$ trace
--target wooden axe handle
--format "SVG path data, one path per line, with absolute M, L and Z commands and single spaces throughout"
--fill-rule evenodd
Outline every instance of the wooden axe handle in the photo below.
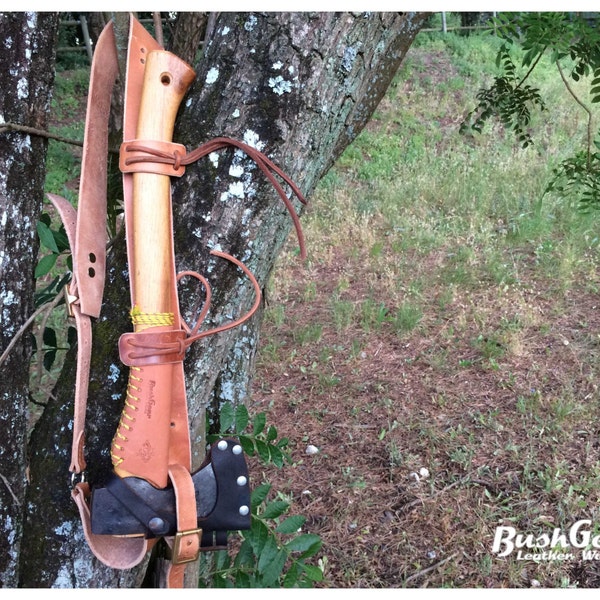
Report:
M 173 264 L 172 214 L 170 196 L 170 176 L 150 173 L 133 173 L 133 229 L 134 257 L 133 288 L 135 292 L 134 304 L 142 313 L 177 313 L 177 307 L 172 305 L 176 300 Z M 195 75 L 193 70 L 176 56 L 166 51 L 153 51 L 147 55 L 136 139 L 171 141 L 176 116 L 181 102 Z

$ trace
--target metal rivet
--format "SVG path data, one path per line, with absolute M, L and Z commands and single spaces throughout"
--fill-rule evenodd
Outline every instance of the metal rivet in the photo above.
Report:
M 164 521 L 160 518 L 158 517 L 154 517 L 149 521 L 148 525 L 150 529 L 154 532 L 159 532 L 163 530 L 165 525 Z
M 233 454 L 238 455 L 242 453 L 242 447 L 239 445 L 235 445 L 232 449 Z
M 227 441 L 226 440 L 223 440 L 219 441 L 217 446 L 219 450 L 225 451 L 228 447 Z
M 237 479 L 237 485 L 241 487 L 246 485 L 247 481 L 247 478 L 244 476 L 239 476 Z
M 239 508 L 239 513 L 241 516 L 245 516 L 249 514 L 249 507 L 245 505 L 244 505 Z

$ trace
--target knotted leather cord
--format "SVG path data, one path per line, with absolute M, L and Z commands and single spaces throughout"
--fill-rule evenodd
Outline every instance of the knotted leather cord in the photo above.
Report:
M 170 152 L 164 151 L 133 141 L 124 143 L 125 150 L 129 152 L 140 152 L 146 155 L 126 157 L 123 163 L 127 166 L 146 162 L 172 165 L 174 169 L 190 164 L 211 153 L 229 146 L 234 146 L 246 153 L 258 166 L 272 184 L 286 207 L 293 221 L 300 247 L 300 254 L 302 258 L 306 258 L 304 238 L 298 215 L 274 173 L 290 186 L 294 194 L 302 204 L 307 205 L 306 200 L 296 184 L 274 163 L 263 153 L 249 145 L 235 139 L 226 137 L 217 137 L 201 145 L 194 150 L 182 156 L 177 150 Z
M 238 326 L 249 319 L 256 311 L 260 305 L 261 297 L 261 291 L 258 282 L 253 274 L 242 262 L 230 255 L 213 249 L 210 254 L 223 258 L 237 265 L 252 282 L 255 293 L 255 302 L 248 312 L 236 320 L 209 330 L 197 333 L 208 311 L 211 295 L 210 286 L 204 277 L 197 273 L 189 271 L 182 272 L 177 276 L 178 281 L 182 277 L 188 275 L 198 278 L 206 288 L 207 294 L 203 308 L 195 324 L 192 328 L 181 317 L 181 325 L 188 335 L 185 339 L 178 339 L 171 342 L 155 343 L 150 344 L 143 341 L 143 336 L 135 335 L 128 337 L 128 344 L 141 350 L 128 353 L 129 358 L 136 359 L 172 354 L 176 352 L 182 355 L 196 341 L 202 338 L 229 330 Z
M 276 190 L 292 218 L 298 239 L 302 258 L 306 257 L 304 238 L 299 218 L 291 202 L 274 173 L 290 186 L 293 192 L 302 204 L 306 204 L 305 198 L 294 181 L 263 153 L 247 144 L 229 137 L 217 137 L 182 156 L 176 149 L 169 152 L 137 141 L 124 142 L 123 149 L 126 153 L 139 153 L 132 156 L 125 156 L 123 163 L 126 167 L 139 163 L 154 163 L 172 165 L 175 171 L 182 166 L 188 165 L 215 151 L 231 146 L 238 148 L 250 157 L 257 164 Z M 140 349 L 129 353 L 130 359 L 141 359 L 153 356 L 169 355 L 175 352 L 184 354 L 188 347 L 199 339 L 234 328 L 249 319 L 259 307 L 261 294 L 260 287 L 255 277 L 243 263 L 228 254 L 214 250 L 210 253 L 225 259 L 237 265 L 252 282 L 255 292 L 255 302 L 251 309 L 242 317 L 227 324 L 202 332 L 197 332 L 210 308 L 211 289 L 207 280 L 201 275 L 192 271 L 186 271 L 177 275 L 177 281 L 187 275 L 197 278 L 205 287 L 206 297 L 202 311 L 192 329 L 181 317 L 181 326 L 188 334 L 187 338 L 161 343 L 150 343 L 133 335 L 128 340 L 129 345 Z M 135 317 L 151 320 L 157 315 L 143 315 L 138 312 Z

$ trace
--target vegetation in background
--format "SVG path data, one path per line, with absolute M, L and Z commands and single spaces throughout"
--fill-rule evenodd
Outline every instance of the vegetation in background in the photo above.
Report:
M 572 13 L 502 13 L 491 22 L 494 32 L 503 42 L 498 51 L 496 62 L 503 72 L 494 78 L 493 84 L 478 92 L 479 105 L 470 114 L 464 125 L 479 133 L 487 121 L 496 117 L 508 130 L 512 130 L 524 148 L 534 142 L 529 129 L 532 110 L 546 108 L 541 91 L 529 83 L 536 68 L 543 57 L 547 57 L 558 73 L 578 110 L 584 111 L 587 124 L 587 138 L 579 149 L 572 156 L 568 156 L 556 167 L 546 190 L 559 193 L 568 201 L 579 200 L 586 207 L 598 208 L 600 201 L 600 138 L 592 106 L 600 101 L 600 31 L 596 23 Z M 582 81 L 583 89 L 575 89 L 574 84 Z

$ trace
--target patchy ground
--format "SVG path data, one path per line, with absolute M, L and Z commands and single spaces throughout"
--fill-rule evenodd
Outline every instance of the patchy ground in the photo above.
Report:
M 528 290 L 508 291 L 498 299 L 496 289 L 486 288 L 447 300 L 442 308 L 431 289 L 430 307 L 417 330 L 400 336 L 387 321 L 369 332 L 356 322 L 337 328 L 327 309 L 341 270 L 356 274 L 343 297 L 357 306 L 368 293 L 360 269 L 369 259 L 338 256 L 336 263 L 306 270 L 287 264 L 285 280 L 292 283 L 285 299 L 285 319 L 278 323 L 267 320 L 251 410 L 267 412 L 269 421 L 291 440 L 293 464 L 266 473 L 274 488 L 293 500 L 293 511 L 308 516 L 307 530 L 323 537 L 327 587 L 517 587 L 574 585 L 593 588 L 600 584 L 600 562 L 575 560 L 557 564 L 496 558 L 491 551 L 495 527 L 503 523 L 536 534 L 597 513 L 598 489 L 598 396 L 596 370 L 600 325 L 597 294 L 577 285 L 560 299 L 545 300 L 547 282 L 534 283 Z M 512 314 L 515 323 L 494 339 L 481 339 L 481 314 L 498 323 Z M 565 496 L 578 501 L 582 511 L 571 516 Z M 310 324 L 323 325 L 313 336 L 299 333 Z M 313 282 L 314 296 L 306 300 L 307 282 Z M 309 444 L 318 447 L 318 454 L 305 454 Z M 565 390 L 574 400 L 565 400 Z

